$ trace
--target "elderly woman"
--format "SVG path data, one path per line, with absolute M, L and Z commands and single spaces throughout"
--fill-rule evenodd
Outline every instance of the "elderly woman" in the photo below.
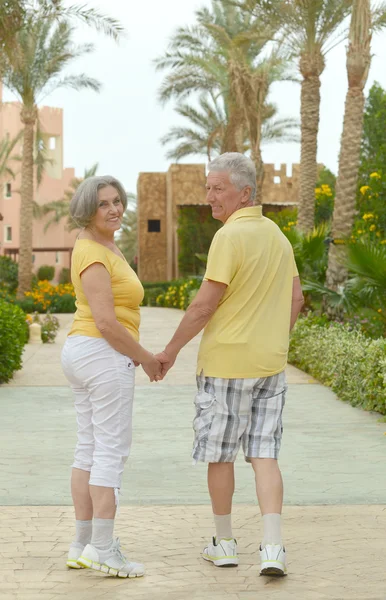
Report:
M 136 365 L 141 364 L 151 381 L 158 380 L 162 368 L 153 355 L 139 344 L 140 304 L 143 298 L 143 289 L 141 283 L 114 242 L 114 233 L 121 228 L 122 217 L 127 204 L 127 196 L 121 184 L 111 176 L 89 178 L 81 183 L 71 202 L 70 213 L 76 224 L 82 229 L 73 248 L 71 274 L 76 296 L 77 311 L 62 353 L 62 366 L 74 394 L 77 419 L 78 435 L 72 472 L 71 487 L 76 519 L 76 537 L 69 550 L 67 565 L 71 568 L 87 567 L 120 577 L 135 577 L 144 575 L 144 565 L 129 561 L 121 552 L 118 539 L 113 539 L 114 521 L 124 465 L 128 457 L 131 443 L 133 397 Z

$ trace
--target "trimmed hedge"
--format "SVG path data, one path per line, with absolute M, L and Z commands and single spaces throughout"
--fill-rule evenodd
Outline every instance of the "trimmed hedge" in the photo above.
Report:
M 24 346 L 28 339 L 28 327 L 25 314 L 20 308 L 0 299 L 0 383 L 8 382 L 12 377 L 15 371 L 21 369 L 22 365 L 21 359 Z
M 341 400 L 349 402 L 354 406 L 360 406 L 365 410 L 386 414 L 386 339 L 382 338 L 373 340 L 357 330 L 353 330 L 350 326 L 334 322 L 326 323 L 312 317 L 298 319 L 291 335 L 289 357 L 289 362 L 307 372 L 334 391 Z
M 38 270 L 37 277 L 39 281 L 52 281 L 55 275 L 55 267 L 47 265 L 42 265 Z

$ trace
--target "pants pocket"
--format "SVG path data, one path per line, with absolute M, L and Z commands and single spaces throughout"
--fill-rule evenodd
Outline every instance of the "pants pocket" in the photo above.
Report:
M 197 394 L 195 399 L 196 415 L 193 422 L 193 426 L 195 433 L 196 439 L 198 442 L 207 437 L 213 421 L 215 410 L 216 399 L 214 395 L 200 390 Z

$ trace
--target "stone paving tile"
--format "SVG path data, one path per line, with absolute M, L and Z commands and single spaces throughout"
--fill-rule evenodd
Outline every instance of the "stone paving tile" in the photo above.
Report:
M 68 507 L 38 507 L 39 517 L 33 517 L 39 531 L 45 529 L 55 540 L 48 543 L 36 539 L 37 534 L 31 533 L 32 542 L 23 542 L 16 549 L 11 534 L 18 508 L 2 507 L 0 564 L 8 566 L 0 570 L 0 598 L 16 600 L 53 600 L 65 598 L 89 600 L 93 598 L 147 600 L 226 600 L 248 600 L 259 597 L 270 600 L 386 600 L 386 574 L 384 566 L 384 532 L 386 528 L 386 506 L 362 506 L 286 507 L 284 513 L 284 527 L 289 566 L 289 576 L 280 580 L 258 577 L 258 545 L 260 525 L 256 507 L 237 505 L 234 510 L 234 532 L 239 544 L 240 567 L 232 569 L 219 569 L 201 559 L 200 551 L 214 532 L 208 508 L 200 506 L 183 507 L 177 506 L 123 507 L 117 521 L 116 531 L 129 555 L 146 564 L 147 573 L 144 578 L 129 580 L 110 578 L 94 571 L 65 569 L 65 560 L 68 546 L 74 532 L 73 511 Z M 23 507 L 24 519 L 28 513 L 29 507 Z M 30 507 L 31 514 L 36 515 L 36 507 Z
M 331 391 L 317 384 L 292 384 L 289 388 L 284 415 L 284 433 L 280 459 L 285 485 L 285 504 L 386 504 L 386 480 L 384 473 L 386 458 L 386 423 L 377 423 L 377 416 L 360 410 L 338 401 Z M 5 387 L 0 387 L 0 447 L 0 505 L 20 505 L 71 504 L 69 480 L 75 440 L 76 423 L 70 389 L 63 387 Z M 195 390 L 193 386 L 170 385 L 162 387 L 152 386 L 138 386 L 136 392 L 132 451 L 124 473 L 121 502 L 125 504 L 206 504 L 208 500 L 205 465 L 191 466 L 193 403 Z M 248 503 L 255 500 L 253 472 L 240 456 L 237 465 L 235 502 Z

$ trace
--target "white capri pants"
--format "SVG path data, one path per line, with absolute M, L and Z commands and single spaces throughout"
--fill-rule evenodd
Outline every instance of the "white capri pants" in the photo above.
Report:
M 77 442 L 73 467 L 90 472 L 90 485 L 110 487 L 116 490 L 120 489 L 124 465 L 129 455 L 132 438 L 132 416 L 135 376 L 135 367 L 132 360 L 113 349 L 105 339 L 85 336 L 69 336 L 66 341 L 62 353 L 62 365 L 64 373 L 71 385 L 75 398 L 75 405 L 77 421 Z

